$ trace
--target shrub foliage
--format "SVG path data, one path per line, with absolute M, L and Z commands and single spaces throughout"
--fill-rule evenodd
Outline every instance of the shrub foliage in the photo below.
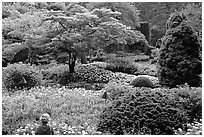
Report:
M 158 71 L 161 86 L 162 85 L 172 87 L 186 83 L 187 83 L 191 86 L 200 86 L 201 82 L 201 80 L 199 76 L 201 74 L 202 70 L 202 63 L 200 53 L 200 45 L 197 34 L 195 32 L 193 28 L 189 25 L 188 20 L 186 16 L 177 12 L 173 13 L 167 23 L 167 31 L 164 38 L 163 39 L 160 51 L 160 55 L 158 63 L 159 64 Z
M 134 74 L 138 69 L 137 66 L 136 66 L 131 62 L 127 59 L 123 58 L 112 58 L 108 60 L 107 59 L 107 63 L 110 63 L 106 66 L 106 70 L 109 70 L 113 72 L 121 72 L 130 74 Z
M 106 83 L 110 81 L 109 80 L 111 76 L 111 72 L 95 66 L 87 64 L 88 65 L 81 65 L 77 67 L 76 68 L 76 74 L 79 80 L 85 81 L 88 82 Z
M 150 79 L 149 79 L 145 77 L 141 77 L 143 76 L 139 77 L 138 77 L 131 82 L 130 85 L 133 85 L 135 87 L 148 87 L 153 88 L 154 86 Z
M 190 90 L 189 88 L 175 89 L 167 89 L 157 90 L 145 89 L 141 88 L 141 89 L 136 88 L 127 94 L 113 101 L 111 106 L 107 107 L 100 116 L 100 120 L 98 126 L 98 131 L 105 133 L 109 133 L 118 135 L 129 134 L 141 134 L 141 131 L 143 131 L 143 134 L 163 134 L 161 135 L 170 134 L 174 134 L 173 129 L 171 128 L 177 129 L 182 127 L 182 125 L 187 123 L 190 119 L 194 118 L 198 118 L 202 115 L 201 108 L 199 105 L 201 105 L 201 98 L 199 98 L 201 93 L 201 89 Z M 198 117 L 192 114 L 192 112 L 197 112 L 198 115 L 201 115 Z M 186 107 L 190 105 L 191 106 L 195 105 L 195 109 L 191 107 Z M 147 129 L 144 133 L 143 129 Z M 192 96 L 194 99 L 196 100 L 192 100 Z
M 18 63 L 20 64 L 14 64 L 10 65 L 4 69 L 3 70 L 3 82 L 5 86 L 8 91 L 12 91 L 16 89 L 30 88 L 41 84 L 42 75 L 33 67 L 26 64 Z

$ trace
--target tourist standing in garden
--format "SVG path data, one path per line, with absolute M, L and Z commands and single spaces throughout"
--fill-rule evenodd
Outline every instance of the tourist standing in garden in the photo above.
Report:
M 35 135 L 54 135 L 54 131 L 52 127 L 51 128 L 51 124 L 50 126 L 48 122 L 51 120 L 51 119 L 49 114 L 47 113 L 45 113 L 41 115 L 40 119 L 41 125 L 40 125 L 36 128 Z

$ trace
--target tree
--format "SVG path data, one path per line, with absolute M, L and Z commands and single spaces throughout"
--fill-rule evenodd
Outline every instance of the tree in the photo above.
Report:
M 117 11 L 122 13 L 120 19 L 118 16 L 117 20 L 118 19 L 125 25 L 133 28 L 134 30 L 138 25 L 139 27 L 139 11 L 133 4 L 126 2 L 91 2 L 86 5 L 88 9 L 92 9 L 91 10 L 95 8 L 104 8 L 111 9 L 112 12 Z
M 70 72 L 74 72 L 75 60 L 76 60 L 77 50 L 75 49 L 88 49 L 88 51 L 91 49 L 97 49 L 104 46 L 108 45 L 111 43 L 119 43 L 123 44 L 136 42 L 141 41 L 146 42 L 145 37 L 138 31 L 134 31 L 130 28 L 120 22 L 116 17 L 120 17 L 121 13 L 119 12 L 104 8 L 99 9 L 97 8 L 90 11 L 87 9 L 75 3 L 70 3 L 66 9 L 65 7 L 65 11 L 50 11 L 48 17 L 44 18 L 41 24 L 48 21 L 51 21 L 61 30 L 56 36 L 52 37 L 50 43 L 53 43 L 62 49 L 68 52 L 69 56 L 68 62 L 70 67 Z M 56 27 L 52 29 L 57 30 Z M 55 24 L 61 25 L 59 26 Z
M 163 85 L 170 87 L 174 87 L 177 85 L 188 83 L 188 85 L 193 86 L 200 86 L 201 84 L 201 79 L 199 75 L 202 73 L 202 64 L 200 52 L 201 51 L 199 42 L 198 37 L 195 31 L 190 25 L 187 18 L 188 17 L 183 14 L 178 12 L 176 12 L 172 14 L 167 22 L 167 31 L 164 38 L 163 37 L 162 42 L 158 64 L 158 71 L 160 84 Z
M 134 2 L 134 4 L 140 11 L 139 18 L 140 16 L 141 21 L 145 21 L 149 22 L 150 26 L 151 34 L 151 45 L 154 46 L 155 46 L 156 43 L 158 39 L 159 39 L 165 34 L 166 30 L 165 26 L 170 14 L 176 10 L 178 10 L 182 8 L 182 7 L 187 4 L 184 2 Z
M 21 55 L 17 53 L 21 51 L 22 50 L 18 50 L 18 48 L 24 50 L 25 49 L 29 49 L 29 53 L 28 53 L 26 58 L 29 58 L 28 61 L 31 63 L 33 63 L 32 59 L 30 58 L 35 46 L 36 46 L 36 44 L 40 45 L 42 43 L 39 43 L 39 39 L 43 39 L 42 34 L 44 34 L 45 29 L 46 30 L 50 30 L 51 23 L 49 23 L 45 24 L 40 27 L 39 26 L 43 17 L 46 13 L 45 11 L 38 11 L 34 12 L 30 11 L 23 14 L 21 14 L 18 16 L 11 16 L 2 20 L 2 32 L 3 38 L 5 42 L 3 43 L 3 47 L 5 47 L 9 49 L 12 45 L 16 45 L 15 49 L 14 47 L 13 49 L 18 52 L 13 52 L 21 56 Z M 19 43 L 21 44 L 20 45 L 24 45 L 24 49 L 18 44 L 5 44 L 7 43 Z M 16 60 L 11 59 L 11 60 L 15 61 Z M 23 58 L 25 59 L 25 56 L 23 55 L 24 56 Z M 15 55 L 12 56 L 15 57 Z
M 182 9 L 179 11 L 181 12 L 188 17 L 189 21 L 189 22 L 193 28 L 194 28 L 197 33 L 197 34 L 199 37 L 200 42 L 202 43 L 202 3 L 200 2 L 196 2 L 198 3 L 189 3 Z

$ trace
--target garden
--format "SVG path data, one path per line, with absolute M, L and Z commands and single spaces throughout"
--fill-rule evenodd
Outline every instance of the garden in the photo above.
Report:
M 94 2 L 80 2 L 76 3 L 70 2 L 2 2 L 2 135 L 35 135 L 35 131 L 40 122 L 40 114 L 47 113 L 52 117 L 48 124 L 53 127 L 55 135 L 202 135 L 202 43 L 201 14 L 202 8 L 201 3 L 181 3 L 155 2 L 151 3 L 145 2 L 104 2 L 100 3 Z M 152 23 L 144 22 L 149 19 Z

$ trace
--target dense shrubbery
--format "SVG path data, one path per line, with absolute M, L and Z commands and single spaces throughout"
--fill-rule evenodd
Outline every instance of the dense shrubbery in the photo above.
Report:
M 119 99 L 119 98 L 124 96 L 124 95 L 129 93 L 130 91 L 131 93 L 132 88 L 124 85 L 120 85 L 122 84 L 111 82 L 113 83 L 107 83 L 109 84 L 105 85 L 105 90 L 108 94 L 108 98 L 111 100 L 114 100 Z
M 107 83 L 111 77 L 111 72 L 95 66 L 87 64 L 88 65 L 81 65 L 76 67 L 76 74 L 78 78 L 79 79 L 83 81 L 90 82 L 103 83 Z
M 140 76 L 142 77 L 138 77 L 131 82 L 130 85 L 133 85 L 135 87 L 148 87 L 153 88 L 154 86 L 150 79 L 146 78 L 148 77 L 144 77 Z
M 113 58 L 108 60 L 105 62 L 110 63 L 106 66 L 106 70 L 109 70 L 113 72 L 121 72 L 130 74 L 134 74 L 138 69 L 136 65 L 135 65 L 127 59 L 123 58 Z
M 201 79 L 199 75 L 202 73 L 202 63 L 200 53 L 200 45 L 197 34 L 195 32 L 193 28 L 189 25 L 188 20 L 186 16 L 177 12 L 173 13 L 175 14 L 172 14 L 167 23 L 167 31 L 164 38 L 163 37 L 162 46 L 160 50 L 160 55 L 158 63 L 159 64 L 158 71 L 161 86 L 162 85 L 172 87 L 186 83 L 187 83 L 191 86 L 196 86 L 196 87 L 201 85 Z
M 14 56 L 18 53 L 25 49 L 27 49 L 24 44 L 18 43 L 14 43 L 10 44 L 4 44 L 2 47 L 2 58 L 6 58 L 8 61 L 12 61 L 15 60 Z
M 55 2 L 53 3 L 48 6 L 48 10 L 52 10 L 56 11 L 59 10 L 63 10 L 65 8 L 65 4 L 63 3 L 57 2 Z
M 183 87 L 185 88 L 174 89 L 169 92 L 174 96 L 171 98 L 174 102 L 175 107 L 183 108 L 187 114 L 191 123 L 192 122 L 195 120 L 198 121 L 201 119 L 202 119 L 202 89 L 200 88 L 190 88 L 187 86 Z M 179 89 L 179 93 L 178 91 Z
M 64 85 L 68 85 L 72 88 L 77 87 L 85 87 L 86 89 L 90 89 L 93 87 L 88 83 L 107 83 L 109 80 L 111 75 L 110 73 L 112 72 L 103 69 L 106 65 L 106 63 L 100 62 L 102 63 L 93 63 L 76 66 L 76 68 L 75 73 L 70 73 L 68 65 L 62 65 L 54 66 L 48 69 L 42 69 L 41 72 L 44 76 L 45 84 L 46 86 L 46 82 L 49 86 L 51 83 L 56 84 Z M 71 82 L 84 82 L 85 85 L 83 86 L 80 83 L 74 84 L 72 87 L 69 83 Z M 89 82 L 87 83 L 85 82 Z M 99 87 L 101 87 L 100 85 Z M 96 88 L 97 90 L 97 87 Z
M 143 61 L 147 61 L 151 58 L 149 56 L 145 55 L 140 55 L 135 57 L 135 62 Z
M 108 64 L 109 63 L 103 62 L 92 62 L 94 63 L 89 63 L 90 65 L 97 66 L 97 67 L 105 69 Z
M 57 84 L 58 83 L 64 85 L 68 84 L 70 82 L 75 80 L 72 76 L 72 75 L 69 71 L 69 65 L 57 65 L 59 66 L 54 66 L 50 68 L 46 69 L 42 69 L 41 72 L 43 75 L 45 80 L 48 80 L 49 82 Z
M 123 97 L 113 101 L 112 106 L 106 108 L 100 118 L 100 121 L 98 126 L 98 130 L 104 133 L 108 132 L 108 133 L 120 135 L 127 134 L 141 134 L 141 129 L 146 129 L 147 132 L 144 134 L 174 134 L 174 129 L 182 128 L 182 125 L 187 123 L 189 119 L 193 118 L 189 114 L 189 109 L 191 112 L 195 109 L 191 107 L 188 109 L 185 107 L 188 105 L 193 106 L 193 105 L 197 106 L 201 105 L 201 97 L 199 97 L 201 93 L 201 89 L 196 89 L 192 91 L 188 88 L 183 88 L 182 90 L 190 96 L 192 95 L 195 96 L 195 100 L 187 99 L 189 101 L 184 101 L 187 96 L 183 97 L 184 93 L 180 91 L 181 89 L 171 89 L 173 90 L 165 89 L 161 90 L 157 89 L 158 90 L 142 89 L 144 88 L 139 89 L 137 88 L 134 92 L 130 92 Z M 197 112 L 201 117 L 201 111 L 197 111 L 202 109 L 200 107 L 196 107 Z M 193 117 L 196 118 L 195 114 Z
M 139 66 L 139 69 L 136 74 L 139 75 L 144 75 L 157 76 L 157 67 L 156 69 L 155 65 L 144 64 L 144 66 L 143 64 L 140 68 Z
M 104 83 L 91 83 L 87 82 L 83 81 L 85 82 L 82 81 L 80 82 L 72 82 L 66 83 L 66 87 L 68 87 L 70 89 L 79 88 L 83 88 L 87 90 L 91 90 L 95 91 L 100 90 L 103 88 L 104 88 Z
M 16 89 L 28 88 L 28 89 L 32 87 L 37 86 L 41 84 L 42 77 L 41 73 L 37 71 L 37 69 L 32 66 L 30 66 L 26 64 L 18 63 L 20 64 L 12 64 L 7 67 L 8 68 L 3 69 L 3 82 L 7 90 L 12 91 Z

